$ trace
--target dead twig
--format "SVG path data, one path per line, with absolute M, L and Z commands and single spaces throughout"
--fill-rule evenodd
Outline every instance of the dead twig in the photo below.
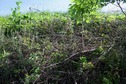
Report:
M 125 16 L 126 18 L 126 14 L 120 4 L 120 1 L 117 1 L 117 3 L 122 12 Z

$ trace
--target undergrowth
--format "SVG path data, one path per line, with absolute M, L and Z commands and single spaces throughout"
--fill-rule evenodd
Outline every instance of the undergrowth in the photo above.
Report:
M 35 12 L 31 12 L 24 14 L 18 13 L 15 17 L 15 12 L 13 12 L 12 15 L 5 17 L 0 17 L 0 84 L 31 84 L 31 83 L 38 84 L 125 84 L 125 80 L 126 74 L 125 76 L 126 64 L 125 60 L 126 42 L 126 20 L 120 16 L 116 17 L 110 16 L 110 17 L 103 14 L 96 16 L 92 14 L 90 21 L 80 24 L 76 24 L 74 20 L 70 18 L 69 14 L 59 13 L 39 12 L 41 13 Z

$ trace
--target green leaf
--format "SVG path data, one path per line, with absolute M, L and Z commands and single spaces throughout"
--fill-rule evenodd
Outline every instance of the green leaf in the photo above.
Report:
M 80 62 L 83 63 L 87 63 L 87 61 L 86 57 L 80 57 Z

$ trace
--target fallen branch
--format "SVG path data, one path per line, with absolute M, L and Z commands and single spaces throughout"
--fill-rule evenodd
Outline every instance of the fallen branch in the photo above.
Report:
M 78 52 L 70 56 L 61 62 L 52 64 L 48 66 L 43 68 L 43 70 L 50 68 L 55 68 L 59 66 L 61 66 L 68 63 L 69 61 L 75 59 L 75 58 L 79 58 L 81 56 L 85 55 L 87 53 L 92 52 L 96 50 L 96 48 L 92 48 L 92 49 L 85 50 L 80 52 Z M 35 84 L 36 84 L 36 83 L 39 79 L 41 75 L 41 73 L 38 78 L 32 83 Z M 43 71 L 42 70 L 42 72 L 43 72 Z
M 43 68 L 45 69 L 49 68 L 53 68 L 59 65 L 60 65 L 60 66 L 65 64 L 69 62 L 69 61 L 79 57 L 83 55 L 88 52 L 91 52 L 96 50 L 96 48 L 91 48 L 93 49 L 86 50 L 79 52 L 76 53 L 70 56 L 61 62 L 49 65 L 49 66 Z

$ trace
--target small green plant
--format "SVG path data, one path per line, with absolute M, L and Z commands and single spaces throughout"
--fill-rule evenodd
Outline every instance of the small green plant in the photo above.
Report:
M 105 77 L 103 77 L 102 83 L 105 84 L 113 84 L 110 80 Z
M 21 17 L 20 6 L 22 2 L 21 1 L 17 1 L 19 2 L 16 2 L 17 7 L 15 8 L 10 9 L 12 10 L 12 14 L 9 19 L 11 22 L 10 21 L 9 25 L 6 25 L 5 32 L 6 37 L 7 36 L 11 36 L 12 33 L 16 31 L 20 31 L 21 25 L 20 27 Z
M 90 69 L 94 68 L 94 64 L 93 66 L 92 62 L 87 62 L 87 58 L 85 57 L 80 57 L 80 61 L 82 64 L 82 66 L 83 70 Z
M 40 72 L 40 68 L 38 67 L 36 68 L 32 71 L 33 73 L 29 75 L 30 74 L 25 74 L 25 77 L 24 82 L 26 84 L 32 83 L 36 80 L 35 79 L 39 77 Z
M 17 17 L 19 17 L 21 13 L 20 10 L 20 6 L 22 2 L 21 1 L 17 1 L 19 2 L 16 2 L 17 7 L 15 8 L 10 9 L 12 10 L 12 18 L 10 18 L 14 20 L 12 21 L 17 21 L 15 20 L 19 18 Z

